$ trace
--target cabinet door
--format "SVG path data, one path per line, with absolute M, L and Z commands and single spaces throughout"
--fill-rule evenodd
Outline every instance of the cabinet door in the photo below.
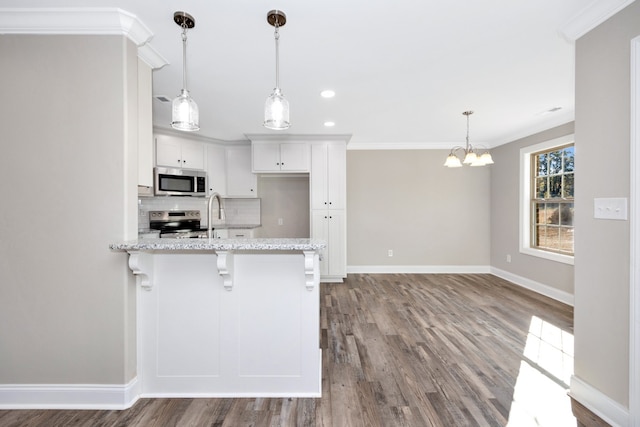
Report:
M 155 137 L 156 141 L 156 164 L 159 166 L 164 166 L 176 168 L 177 167 L 182 167 L 181 145 L 180 141 L 164 135 L 158 135 Z
M 240 146 L 238 147 L 230 147 L 226 148 L 227 191 L 227 197 L 257 197 L 257 180 L 256 175 L 252 173 L 251 164 L 251 146 Z
M 312 209 L 325 209 L 328 207 L 327 192 L 327 148 L 325 144 L 313 144 L 311 150 L 310 196 Z
M 346 206 L 346 146 L 342 143 L 329 143 L 327 146 L 327 176 L 326 174 L 328 207 L 330 209 L 344 209 Z
M 204 144 L 201 142 L 193 141 L 189 141 L 183 140 L 181 143 L 182 167 L 192 169 L 204 170 L 204 159 L 205 155 L 204 150 Z
M 216 192 L 223 196 L 226 196 L 227 185 L 226 182 L 226 169 L 225 148 L 211 144 L 207 144 L 206 149 L 206 160 L 207 158 L 206 170 L 207 174 L 208 196 L 215 192 Z
M 328 210 L 328 250 L 327 254 L 328 262 L 328 270 L 327 275 L 335 277 L 346 277 L 346 216 L 344 210 Z
M 258 144 L 252 144 L 252 156 L 253 172 L 271 172 L 280 171 L 280 148 L 278 143 L 260 143 Z
M 326 210 L 312 210 L 312 228 L 311 236 L 315 239 L 321 239 L 327 242 L 327 248 L 323 250 L 322 259 L 320 262 L 320 276 L 327 276 L 329 269 L 329 254 L 330 250 L 329 235 L 329 228 L 328 214 Z
M 282 143 L 280 146 L 280 167 L 281 171 L 296 172 L 309 172 L 310 166 L 310 149 L 308 144 L 304 143 Z

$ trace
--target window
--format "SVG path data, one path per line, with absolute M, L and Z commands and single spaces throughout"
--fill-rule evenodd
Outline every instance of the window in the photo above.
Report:
M 575 149 L 572 135 L 521 149 L 521 192 L 520 251 L 528 254 L 571 264 L 573 263 L 574 245 L 574 187 Z

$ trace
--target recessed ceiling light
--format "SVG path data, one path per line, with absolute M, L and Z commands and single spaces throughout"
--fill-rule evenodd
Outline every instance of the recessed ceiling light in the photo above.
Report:
M 544 115 L 553 113 L 558 111 L 562 109 L 562 107 L 560 106 L 556 106 L 546 110 L 542 111 L 536 114 L 539 115 Z
M 333 98 L 335 95 L 335 91 L 331 90 L 324 90 L 320 93 L 323 98 Z
M 324 126 L 327 127 L 331 127 L 335 126 L 335 122 L 331 121 L 326 121 L 325 123 L 324 121 Z

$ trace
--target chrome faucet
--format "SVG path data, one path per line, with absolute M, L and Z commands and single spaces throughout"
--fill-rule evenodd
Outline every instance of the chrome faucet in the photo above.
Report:
M 207 238 L 213 238 L 212 215 L 212 206 L 214 198 L 218 200 L 218 220 L 225 220 L 225 215 L 223 207 L 222 209 L 222 204 L 220 195 L 216 192 L 211 194 L 208 200 L 208 204 L 207 215 L 208 221 Z

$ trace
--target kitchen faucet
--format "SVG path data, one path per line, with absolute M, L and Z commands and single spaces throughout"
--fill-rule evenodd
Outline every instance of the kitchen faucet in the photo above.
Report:
M 208 204 L 207 215 L 208 222 L 207 237 L 212 238 L 213 237 L 212 216 L 212 210 L 213 198 L 217 199 L 218 203 L 218 220 L 225 220 L 225 215 L 223 207 L 222 209 L 222 204 L 220 194 L 216 192 L 211 194 L 208 200 Z

